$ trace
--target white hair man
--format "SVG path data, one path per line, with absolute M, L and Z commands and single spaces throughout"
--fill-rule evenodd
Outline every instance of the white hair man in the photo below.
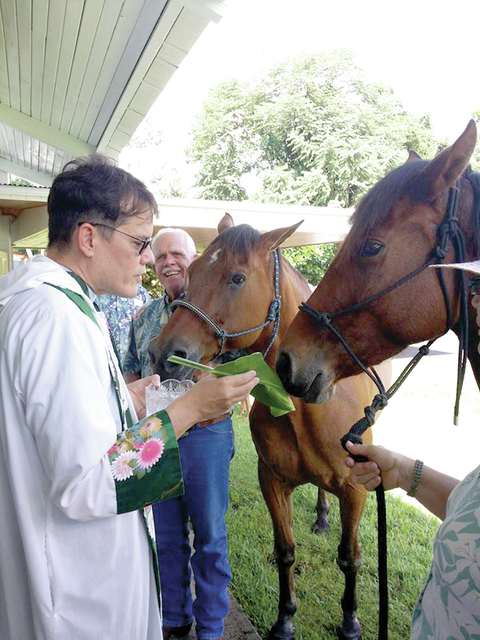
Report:
M 231 578 L 228 553 L 225 517 L 228 507 L 229 470 L 234 451 L 234 436 L 230 415 L 226 413 L 215 419 L 197 423 L 189 432 L 189 436 L 178 440 L 185 490 L 183 495 L 153 505 L 157 548 L 161 580 L 164 639 L 187 638 L 194 618 L 198 640 L 219 639 L 223 636 L 224 621 L 229 609 L 228 585 Z M 132 322 L 129 348 L 124 361 L 124 375 L 128 382 L 153 373 L 148 351 L 149 344 L 161 331 L 169 319 L 171 303 L 185 291 L 188 283 L 188 267 L 197 255 L 193 239 L 184 230 L 167 228 L 157 233 L 152 242 L 155 272 L 165 288 L 163 297 L 150 302 Z M 189 540 L 189 519 L 193 525 L 195 554 L 191 556 Z M 192 568 L 195 578 L 196 598 L 194 602 L 190 589 Z
M 195 244 L 191 236 L 182 229 L 172 228 L 166 228 L 160 230 L 152 240 L 152 252 L 154 257 L 153 268 L 165 290 L 163 296 L 153 300 L 142 308 L 132 320 L 128 346 L 123 362 L 124 377 L 128 383 L 147 376 L 153 374 L 148 348 L 149 344 L 161 331 L 168 321 L 171 315 L 170 304 L 185 291 L 188 281 L 188 268 L 190 264 L 197 255 Z

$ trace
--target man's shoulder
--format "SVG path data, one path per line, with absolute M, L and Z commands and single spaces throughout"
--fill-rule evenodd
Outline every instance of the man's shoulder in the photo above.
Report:
M 22 340 L 21 336 L 34 332 L 48 331 L 54 339 L 56 334 L 73 333 L 80 331 L 89 331 L 94 325 L 77 305 L 62 291 L 45 283 L 34 288 L 22 291 L 15 295 L 2 313 L 2 319 L 5 326 L 17 340 Z
M 143 306 L 135 313 L 133 321 L 136 326 L 141 325 L 148 321 L 161 316 L 168 310 L 168 306 L 163 296 L 162 297 L 153 299 Z

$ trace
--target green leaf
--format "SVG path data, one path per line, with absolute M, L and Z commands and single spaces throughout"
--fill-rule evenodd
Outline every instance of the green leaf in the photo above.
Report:
M 275 372 L 265 361 L 261 353 L 254 353 L 213 368 L 203 364 L 172 355 L 168 357 L 168 361 L 177 364 L 189 367 L 213 374 L 219 377 L 222 376 L 244 373 L 251 370 L 255 370 L 260 381 L 256 387 L 251 391 L 251 395 L 259 401 L 269 407 L 271 413 L 274 417 L 278 417 L 296 410 L 290 397 L 285 390 L 280 379 Z

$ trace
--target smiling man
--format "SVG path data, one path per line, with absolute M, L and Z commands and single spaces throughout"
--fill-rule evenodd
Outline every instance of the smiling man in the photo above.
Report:
M 178 443 L 185 488 L 184 495 L 153 504 L 153 509 L 160 574 L 164 623 L 163 634 L 164 640 L 187 638 L 194 619 L 197 640 L 216 640 L 222 638 L 225 618 L 229 609 L 228 586 L 231 576 L 228 553 L 225 517 L 228 505 L 230 463 L 234 453 L 234 436 L 231 418 L 227 411 L 214 419 L 197 423 Z M 153 374 L 148 351 L 149 342 L 159 334 L 169 319 L 171 303 L 184 292 L 188 284 L 188 267 L 197 254 L 193 239 L 182 229 L 167 228 L 160 231 L 152 242 L 155 272 L 165 288 L 164 296 L 147 304 L 132 321 L 129 348 L 123 362 L 125 379 L 129 382 Z M 189 520 L 193 527 L 195 554 L 191 555 L 189 540 Z M 195 578 L 196 600 L 193 599 L 190 587 L 192 568 Z
M 165 290 L 164 295 L 160 298 L 153 300 L 140 310 L 132 320 L 127 351 L 123 363 L 124 378 L 129 383 L 152 374 L 152 368 L 148 348 L 149 344 L 161 331 L 170 317 L 170 304 L 183 293 L 186 288 L 188 280 L 188 266 L 197 255 L 194 242 L 190 235 L 181 229 L 173 228 L 164 228 L 157 233 L 152 242 L 152 250 L 154 257 L 153 268 Z

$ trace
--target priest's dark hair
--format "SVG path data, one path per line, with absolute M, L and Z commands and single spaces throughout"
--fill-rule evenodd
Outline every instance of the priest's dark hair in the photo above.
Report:
M 105 223 L 116 228 L 130 216 L 150 210 L 155 215 L 158 211 L 154 196 L 142 182 L 131 174 L 117 166 L 111 159 L 99 154 L 78 158 L 67 163 L 61 173 L 57 175 L 53 182 L 48 199 L 49 229 L 49 246 L 68 247 L 76 227 L 85 222 Z

